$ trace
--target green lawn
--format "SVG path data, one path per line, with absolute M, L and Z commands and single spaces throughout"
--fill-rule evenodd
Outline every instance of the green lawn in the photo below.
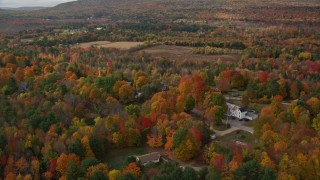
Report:
M 255 137 L 250 133 L 245 131 L 239 130 L 238 130 L 223 136 L 219 137 L 218 136 L 216 140 L 218 144 L 225 148 L 228 148 L 231 143 L 235 141 L 238 141 L 250 144 L 253 144 L 255 140 Z
M 145 147 L 131 147 L 133 148 L 116 149 L 110 150 L 112 151 L 107 152 L 107 154 L 103 160 L 103 161 L 107 163 L 110 170 L 115 169 L 121 169 L 125 167 L 127 158 L 128 156 L 139 155 L 145 154 L 148 153 L 148 149 Z
M 254 120 L 255 122 L 257 119 L 253 120 L 250 120 L 246 122 L 242 122 L 244 123 L 242 125 L 250 127 L 253 127 Z
M 228 125 L 224 124 L 220 124 L 222 125 L 214 125 L 214 129 L 218 130 L 219 131 L 223 131 L 228 129 L 231 128 L 226 126 Z

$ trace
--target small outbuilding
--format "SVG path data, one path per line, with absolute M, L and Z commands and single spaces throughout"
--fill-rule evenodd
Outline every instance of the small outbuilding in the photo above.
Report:
M 153 152 L 151 153 L 139 156 L 136 156 L 136 162 L 142 164 L 140 165 L 144 165 L 144 167 L 147 163 L 152 162 L 156 163 L 160 161 L 161 156 L 159 152 Z

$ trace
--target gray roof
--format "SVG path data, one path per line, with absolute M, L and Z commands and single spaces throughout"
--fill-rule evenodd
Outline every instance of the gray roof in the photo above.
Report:
M 242 107 L 238 109 L 242 112 L 246 112 L 248 110 L 244 107 Z
M 155 161 L 160 159 L 160 153 L 158 152 L 153 152 L 151 153 L 139 156 L 136 157 L 138 158 L 140 163 L 143 164 L 144 164 L 151 161 Z
M 233 104 L 233 100 L 229 99 L 226 99 L 226 102 L 232 104 Z

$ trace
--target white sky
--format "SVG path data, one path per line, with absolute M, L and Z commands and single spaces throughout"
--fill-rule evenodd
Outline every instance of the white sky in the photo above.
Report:
M 54 6 L 58 4 L 71 1 L 76 1 L 74 0 L 0 0 L 0 7 L 25 7 L 36 6 L 40 6 L 49 7 Z

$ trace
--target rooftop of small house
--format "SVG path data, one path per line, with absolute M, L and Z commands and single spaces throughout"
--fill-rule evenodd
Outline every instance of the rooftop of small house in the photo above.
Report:
M 139 156 L 136 156 L 136 157 L 140 162 L 141 163 L 143 164 L 148 162 L 158 160 L 160 157 L 161 156 L 159 152 L 153 152 L 151 153 Z

